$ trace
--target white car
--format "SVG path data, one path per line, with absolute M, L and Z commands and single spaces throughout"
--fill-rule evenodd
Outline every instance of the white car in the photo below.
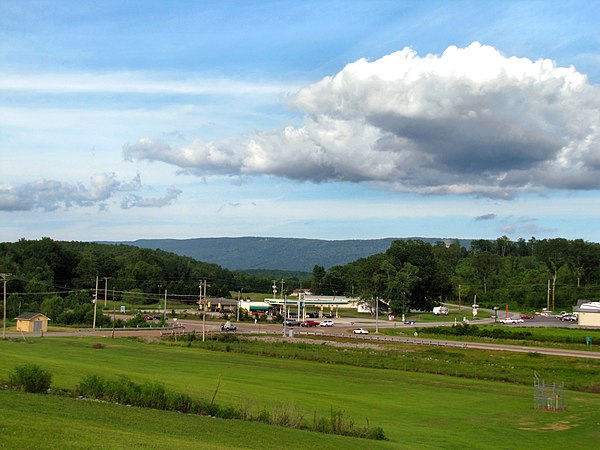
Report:
M 523 319 L 519 318 L 506 318 L 500 320 L 500 323 L 505 324 L 512 324 L 523 323 L 524 321 Z
M 369 334 L 368 330 L 366 330 L 362 328 L 357 328 L 359 329 L 354 329 L 353 332 L 355 334 Z
M 334 323 L 332 320 L 325 320 L 321 322 L 319 326 L 322 327 L 333 327 Z

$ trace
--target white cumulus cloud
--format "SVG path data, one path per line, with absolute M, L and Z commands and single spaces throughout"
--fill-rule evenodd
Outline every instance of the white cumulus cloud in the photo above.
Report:
M 420 56 L 409 47 L 373 61 L 362 59 L 348 65 L 338 73 L 302 88 L 289 99 L 290 106 L 305 115 L 301 126 L 260 132 L 219 142 L 209 142 L 199 139 L 176 149 L 159 139 L 144 138 L 123 148 L 125 158 L 132 160 L 164 161 L 192 174 L 260 175 L 265 174 L 299 180 L 368 182 L 390 190 L 428 194 L 473 194 L 494 197 L 510 197 L 521 191 L 541 191 L 545 189 L 600 189 L 600 89 L 572 67 L 557 67 L 553 61 L 508 57 L 492 47 L 475 43 L 465 48 L 450 47 L 440 55 Z

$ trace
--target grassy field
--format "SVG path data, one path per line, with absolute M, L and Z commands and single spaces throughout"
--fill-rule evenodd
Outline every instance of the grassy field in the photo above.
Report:
M 584 329 L 561 327 L 519 327 L 499 325 L 480 325 L 471 323 L 481 330 L 500 330 L 508 336 L 508 338 L 487 338 L 479 336 L 440 334 L 434 333 L 426 327 L 412 328 L 384 328 L 380 330 L 381 334 L 412 337 L 415 331 L 419 332 L 419 337 L 437 339 L 479 342 L 485 342 L 503 344 L 537 346 L 583 350 L 591 350 L 598 351 L 600 347 L 600 330 L 594 329 Z M 532 335 L 526 339 L 519 338 L 518 335 L 524 332 Z M 592 342 L 591 348 L 586 345 L 586 337 L 592 337 Z M 510 335 L 516 336 L 511 340 Z
M 102 436 L 104 448 L 156 447 L 175 444 L 179 448 L 316 448 L 496 448 L 506 446 L 506 439 L 510 439 L 512 448 L 523 448 L 541 444 L 548 448 L 574 447 L 594 449 L 600 436 L 600 399 L 598 395 L 566 391 L 566 412 L 554 413 L 532 410 L 533 394 L 531 387 L 401 371 L 212 351 L 194 348 L 151 345 L 131 339 L 105 340 L 105 348 L 92 348 L 97 339 L 46 338 L 35 341 L 0 341 L 0 378 L 5 380 L 16 365 L 32 362 L 40 365 L 53 374 L 53 387 L 74 388 L 83 375 L 94 374 L 110 377 L 125 376 L 136 382 L 150 381 L 164 383 L 169 390 L 211 398 L 219 384 L 216 402 L 251 408 L 265 407 L 291 409 L 310 418 L 315 413 L 326 416 L 333 410 L 342 411 L 358 425 L 366 423 L 383 428 L 390 442 L 378 442 L 284 429 L 256 423 L 212 419 L 48 396 L 34 396 L 2 391 L 2 439 L 8 439 L 6 448 L 16 448 L 24 435 L 33 436 L 32 430 L 49 433 L 51 439 L 36 438 L 53 448 L 92 448 L 96 445 L 77 444 L 63 428 L 69 423 L 73 430 Z M 32 441 L 20 448 L 34 448 Z
M 129 449 L 133 448 L 222 449 L 242 448 L 247 449 L 281 449 L 284 441 L 286 448 L 365 449 L 363 440 L 327 435 L 325 439 L 319 434 L 249 422 L 226 420 L 88 401 L 82 401 L 69 398 L 0 391 L 0 448 L 21 449 L 43 448 L 60 450 L 67 449 Z M 381 443 L 368 441 L 371 449 L 390 449 L 395 447 L 387 442 Z

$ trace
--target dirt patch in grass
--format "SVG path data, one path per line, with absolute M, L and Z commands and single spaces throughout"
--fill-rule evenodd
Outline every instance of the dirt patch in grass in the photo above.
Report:
M 566 431 L 578 425 L 574 424 L 566 420 L 562 420 L 554 423 L 548 424 L 543 425 L 545 426 L 538 426 L 533 422 L 522 422 L 519 427 L 520 430 L 527 431 Z

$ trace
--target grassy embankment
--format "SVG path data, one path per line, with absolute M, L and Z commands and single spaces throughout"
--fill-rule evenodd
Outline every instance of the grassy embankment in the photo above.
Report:
M 388 328 L 380 329 L 381 334 L 393 336 L 413 337 L 415 330 L 420 338 L 425 338 L 464 341 L 469 342 L 482 342 L 502 344 L 574 349 L 579 350 L 589 350 L 596 351 L 600 350 L 600 330 L 560 327 L 536 327 L 501 325 L 479 325 L 472 323 L 465 328 L 459 323 L 457 327 L 458 334 L 452 334 L 452 329 L 447 327 L 438 330 L 425 327 L 411 328 Z M 586 337 L 592 337 L 592 346 L 586 345 Z M 476 332 L 470 334 L 469 329 Z
M 594 448 L 599 437 L 600 403 L 597 395 L 566 391 L 567 412 L 555 413 L 533 410 L 532 387 L 369 367 L 358 367 L 333 361 L 326 362 L 300 360 L 205 350 L 196 348 L 150 345 L 130 339 L 105 340 L 105 348 L 92 348 L 97 339 L 46 339 L 28 342 L 0 341 L 0 379 L 6 379 L 15 365 L 34 362 L 54 374 L 53 387 L 74 388 L 84 375 L 95 374 L 107 377 L 125 376 L 136 382 L 160 382 L 173 391 L 210 398 L 219 384 L 217 402 L 255 408 L 266 406 L 292 409 L 310 418 L 315 413 L 326 416 L 333 410 L 340 410 L 359 425 L 368 420 L 371 425 L 383 427 L 391 442 L 379 442 L 293 430 L 247 422 L 213 419 L 48 396 L 34 396 L 2 391 L 2 422 L 0 431 L 7 448 L 31 448 L 43 444 L 48 448 L 105 448 L 160 447 L 175 445 L 179 448 L 331 448 L 497 448 L 510 436 L 510 441 L 522 447 L 542 444 L 548 448 L 572 447 L 576 442 L 578 448 Z M 431 352 L 430 365 L 440 364 Z M 360 357 L 366 361 L 371 357 L 368 351 Z M 327 354 L 330 350 L 322 347 L 321 352 Z M 264 344 L 266 353 L 272 344 Z M 344 354 L 343 349 L 330 349 Z

